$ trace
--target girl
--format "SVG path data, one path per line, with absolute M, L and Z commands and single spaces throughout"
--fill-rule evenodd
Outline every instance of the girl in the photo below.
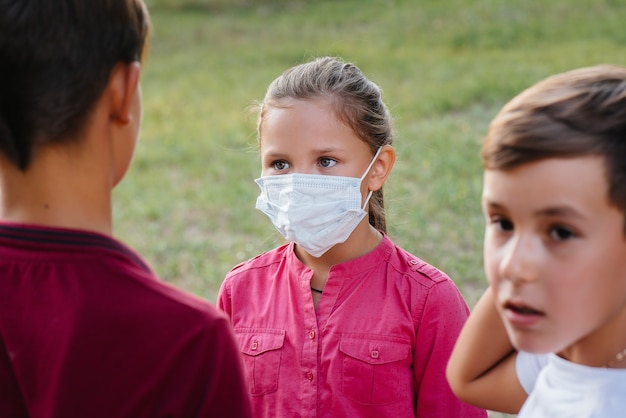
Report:
M 511 100 L 494 119 L 484 143 L 482 153 L 484 170 L 483 209 L 487 223 L 484 248 L 485 271 L 491 287 L 476 306 L 459 339 L 448 367 L 449 380 L 456 393 L 467 401 L 487 408 L 534 418 L 551 417 L 624 417 L 626 412 L 626 226 L 626 67 L 602 65 L 559 74 L 542 81 Z
M 390 115 L 381 98 L 381 91 L 353 65 L 328 56 L 290 69 L 272 83 L 260 107 L 258 130 L 263 176 L 256 180 L 261 190 L 256 205 L 290 242 L 235 267 L 224 280 L 218 298 L 218 306 L 230 316 L 243 356 L 255 417 L 485 417 L 485 411 L 464 404 L 451 393 L 443 373 L 449 354 L 468 313 L 467 305 L 452 281 L 442 272 L 395 245 L 386 234 L 382 188 L 395 162 Z

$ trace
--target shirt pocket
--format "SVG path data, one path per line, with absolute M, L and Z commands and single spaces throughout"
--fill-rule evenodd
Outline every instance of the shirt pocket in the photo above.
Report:
M 280 329 L 258 328 L 247 329 L 237 328 L 234 330 L 236 339 L 243 356 L 244 368 L 250 392 L 253 395 L 263 395 L 277 391 L 281 359 L 282 348 L 284 344 L 285 331 Z
M 369 405 L 382 405 L 402 401 L 411 400 L 415 391 L 413 387 L 413 381 L 411 347 L 410 341 L 392 337 L 365 335 L 343 334 L 339 346 L 343 358 L 342 369 L 342 389 L 345 397 L 359 403 Z

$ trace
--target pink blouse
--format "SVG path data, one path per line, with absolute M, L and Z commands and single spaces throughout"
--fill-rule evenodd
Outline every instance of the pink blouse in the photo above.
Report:
M 486 412 L 463 403 L 452 394 L 445 377 L 445 367 L 456 338 L 469 313 L 468 307 L 456 286 L 445 274 L 397 246 L 385 235 L 380 245 L 369 254 L 332 267 L 316 311 L 311 295 L 310 282 L 313 272 L 295 256 L 293 243 L 286 244 L 237 266 L 228 274 L 220 289 L 217 304 L 230 317 L 243 358 L 255 417 L 347 417 L 397 418 L 402 417 L 486 417 Z

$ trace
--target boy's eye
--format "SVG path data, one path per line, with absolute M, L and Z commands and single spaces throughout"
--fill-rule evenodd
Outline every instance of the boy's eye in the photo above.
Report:
M 570 239 L 576 236 L 575 235 L 570 229 L 560 226 L 556 226 L 549 229 L 549 236 L 553 239 L 558 241 L 562 241 Z
M 276 170 L 280 171 L 285 170 L 288 168 L 289 168 L 289 164 L 285 161 L 283 160 L 280 160 L 272 162 L 271 166 Z
M 505 218 L 499 217 L 493 217 L 490 219 L 490 223 L 494 225 L 495 227 L 501 231 L 508 232 L 513 230 L 514 228 L 513 223 L 509 220 Z
M 321 167 L 325 168 L 329 168 L 335 165 L 337 161 L 331 158 L 323 157 L 324 158 L 320 158 L 319 163 Z

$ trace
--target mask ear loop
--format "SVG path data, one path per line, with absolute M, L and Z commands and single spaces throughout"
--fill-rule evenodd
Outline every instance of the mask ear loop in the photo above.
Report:
M 362 176 L 360 180 L 362 182 L 369 172 L 371 168 L 377 159 L 382 149 L 382 145 L 381 147 L 379 147 L 373 158 L 367 168 L 365 172 Z M 374 191 L 370 190 L 367 196 L 363 205 L 362 210 L 364 210 L 368 203 Z

